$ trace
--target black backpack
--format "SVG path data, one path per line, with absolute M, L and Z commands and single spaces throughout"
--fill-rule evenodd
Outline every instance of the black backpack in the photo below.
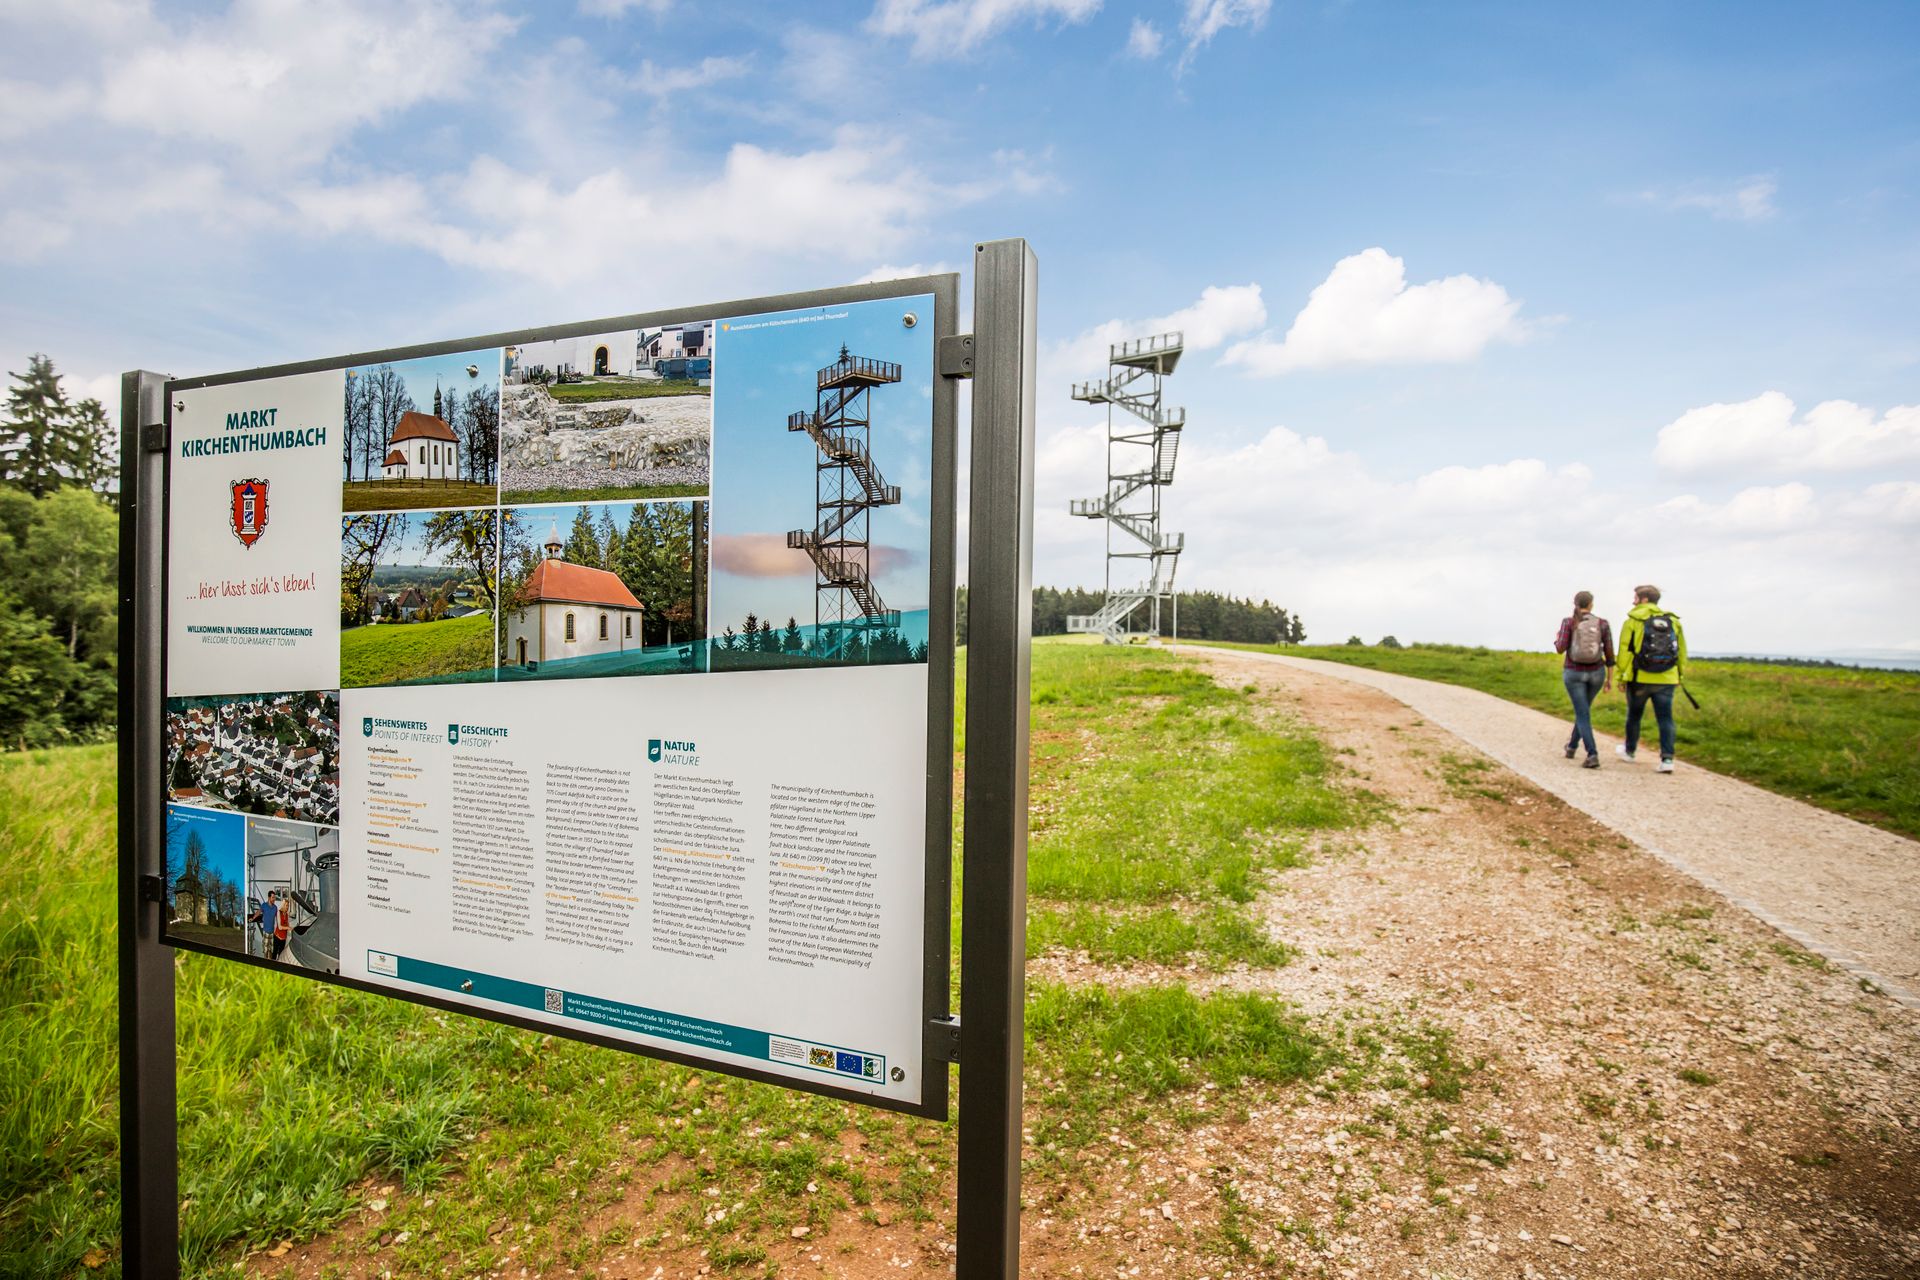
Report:
M 1643 672 L 1657 674 L 1672 670 L 1678 662 L 1679 650 L 1678 634 L 1673 615 L 1665 613 L 1654 613 L 1645 619 L 1635 655 L 1634 669 L 1636 673 Z

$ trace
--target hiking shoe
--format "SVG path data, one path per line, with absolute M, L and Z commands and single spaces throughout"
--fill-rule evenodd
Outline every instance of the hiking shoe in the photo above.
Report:
M 1574 759 L 1576 752 L 1576 748 L 1570 745 L 1565 748 L 1565 758 L 1570 759 Z
M 1615 748 L 1615 753 L 1624 760 L 1631 762 L 1635 759 L 1634 753 L 1628 751 L 1624 744 L 1618 744 Z
M 1662 759 L 1656 767 L 1656 772 L 1661 773 L 1670 773 L 1674 772 L 1674 763 L 1672 759 Z
M 1588 755 L 1585 759 L 1582 767 L 1589 769 L 1598 769 L 1600 766 L 1600 761 L 1598 755 Z

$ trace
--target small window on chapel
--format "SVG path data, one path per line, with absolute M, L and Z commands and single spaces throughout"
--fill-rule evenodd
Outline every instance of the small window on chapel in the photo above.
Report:
M 632 633 L 632 618 L 629 616 L 624 619 L 624 636 L 631 639 Z
M 598 623 L 598 639 L 605 641 L 608 637 L 608 621 L 606 615 L 602 614 L 599 618 Z
M 565 615 L 564 626 L 564 639 L 570 643 L 576 639 L 575 613 L 569 612 Z

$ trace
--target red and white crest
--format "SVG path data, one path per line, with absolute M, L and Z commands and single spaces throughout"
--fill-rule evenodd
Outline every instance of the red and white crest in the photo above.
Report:
M 231 487 L 230 528 L 243 546 L 250 548 L 263 534 L 268 522 L 268 481 L 256 478 L 232 482 Z

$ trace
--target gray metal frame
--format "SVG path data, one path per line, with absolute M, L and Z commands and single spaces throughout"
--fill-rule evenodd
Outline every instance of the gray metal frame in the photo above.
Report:
M 164 722 L 164 660 L 161 652 L 167 450 L 148 450 L 149 437 L 165 419 L 164 375 L 132 371 L 123 376 L 119 573 L 119 882 L 120 1074 L 122 1253 L 124 1273 L 146 1280 L 173 1280 L 178 1274 L 178 1200 L 174 956 L 164 944 L 164 787 L 161 727 Z
M 978 244 L 975 261 L 973 432 L 970 475 L 969 640 L 962 922 L 962 1041 L 957 1224 L 957 1280 L 1002 1280 L 1019 1275 L 1020 1158 L 1022 1141 L 1029 730 L 1036 357 L 1037 261 L 1024 239 Z
M 339 975 L 305 972 L 302 976 L 586 1042 L 927 1118 L 946 1119 L 949 1109 L 951 1052 L 944 1029 L 950 1022 L 953 700 L 957 388 L 934 376 L 929 623 L 925 946 L 923 954 L 923 1057 L 918 1100 L 885 1099 L 831 1083 L 791 1077 L 659 1047 Z M 183 390 L 604 332 L 839 305 L 931 294 L 934 300 L 933 348 L 957 327 L 959 276 L 944 274 L 647 312 L 167 381 L 163 401 L 169 441 L 173 398 Z M 166 627 L 164 580 L 157 618 L 137 642 L 155 655 L 163 687 Z M 162 937 L 168 946 L 265 966 L 267 961 L 185 939 Z M 164 700 L 162 692 L 151 724 L 139 729 L 141 740 L 159 748 Z M 166 543 L 166 506 L 163 474 L 152 536 Z M 164 807 L 141 828 L 148 840 L 163 841 Z M 152 790 L 164 792 L 157 755 Z
M 903 1103 L 348 978 L 307 972 L 306 977 L 576 1040 L 933 1119 L 948 1118 L 950 1062 L 962 1066 L 957 1265 L 961 1280 L 1009 1280 L 1018 1275 L 1026 892 L 1026 822 L 1035 380 L 1036 261 L 1024 239 L 977 244 L 974 310 L 979 342 L 958 333 L 958 275 L 932 276 L 602 319 L 177 380 L 137 371 L 123 380 L 121 623 L 120 905 L 123 1269 L 141 1280 L 173 1280 L 178 1274 L 178 1173 L 172 947 L 265 966 L 264 960 L 164 936 L 165 817 L 162 736 L 165 703 L 166 505 L 172 398 L 178 390 L 626 328 L 932 294 L 935 355 L 923 978 L 923 1068 L 920 1100 Z M 977 375 L 972 432 L 970 683 L 963 916 L 968 944 L 961 959 L 965 1039 L 950 1007 L 957 379 Z

